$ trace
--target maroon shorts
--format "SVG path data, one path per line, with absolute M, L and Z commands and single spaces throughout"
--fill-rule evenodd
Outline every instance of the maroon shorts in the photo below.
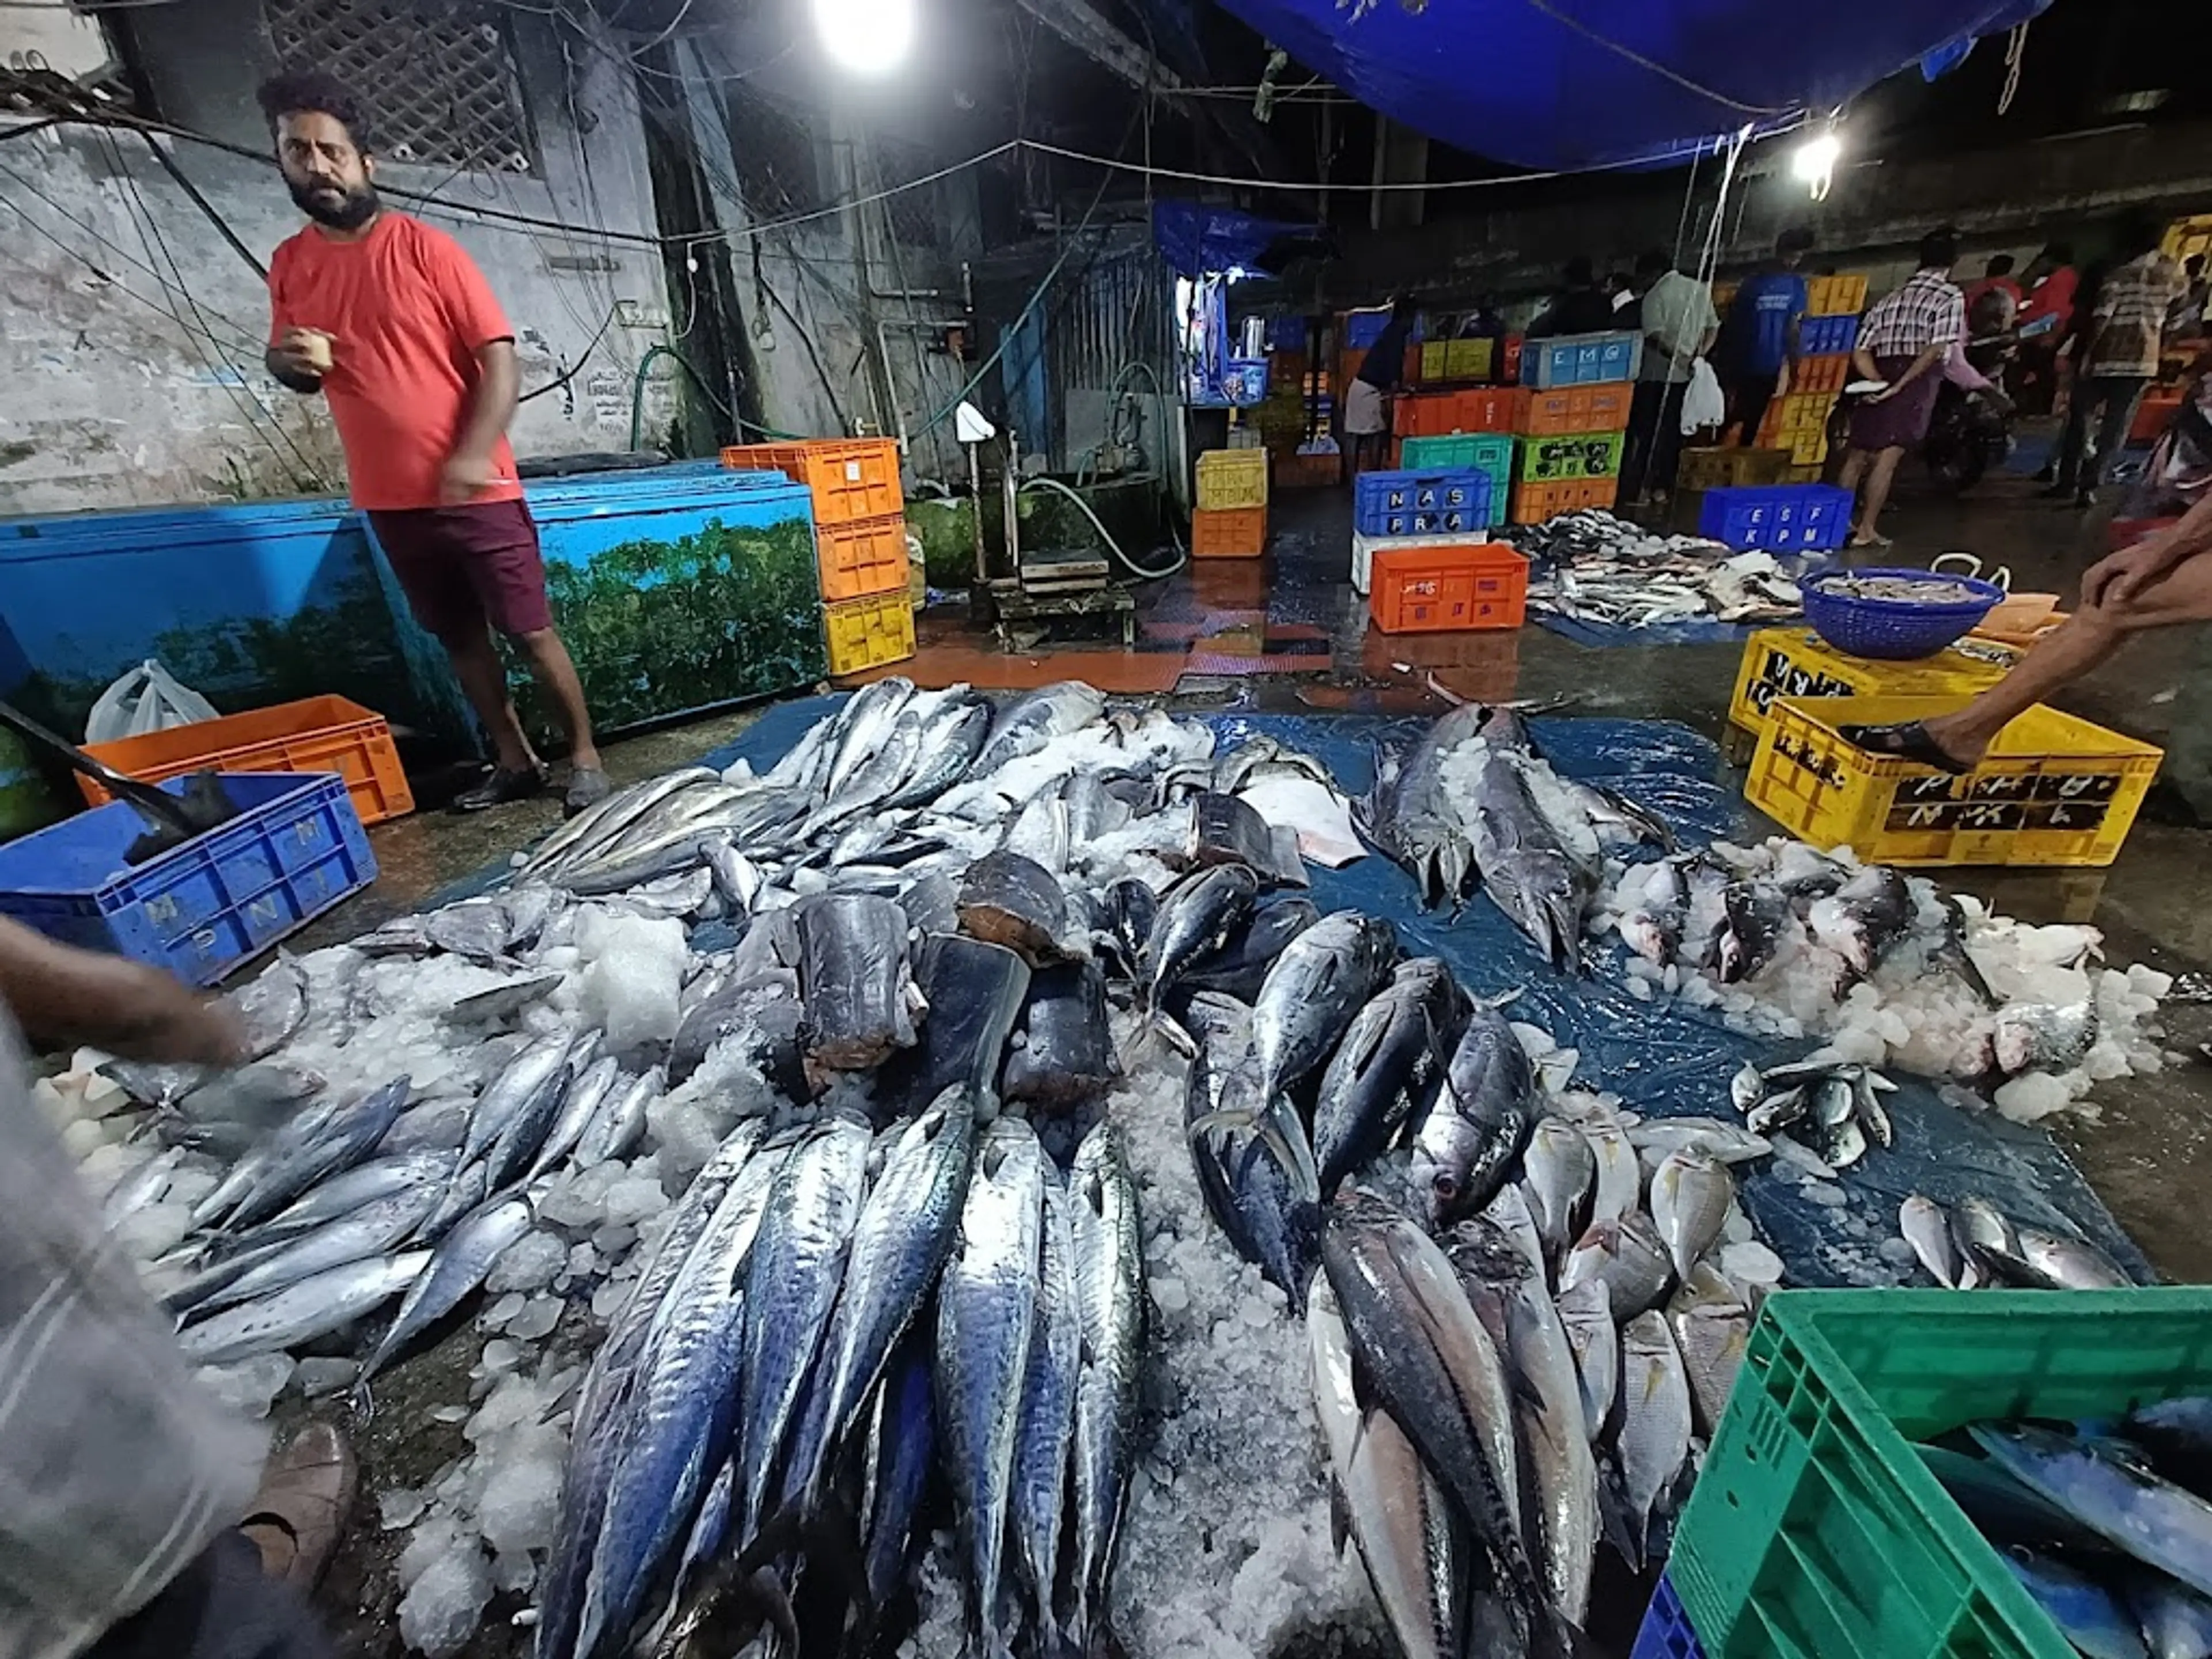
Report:
M 367 516 L 420 625 L 441 640 L 479 634 L 487 624 L 510 636 L 550 629 L 552 623 L 538 534 L 525 503 L 519 499 L 428 508 L 371 511 Z

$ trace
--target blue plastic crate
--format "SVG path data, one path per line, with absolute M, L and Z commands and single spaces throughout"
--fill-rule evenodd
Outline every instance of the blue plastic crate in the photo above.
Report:
M 1853 501 L 1851 492 L 1830 485 L 1808 484 L 1725 488 L 1706 490 L 1700 511 L 1699 533 L 1737 549 L 1784 551 L 1827 550 L 1842 545 L 1850 532 Z
M 1380 471 L 1361 474 L 1355 479 L 1354 530 L 1362 535 L 1390 537 L 1449 534 L 1485 532 L 1491 525 L 1494 485 L 1488 473 L 1473 467 L 1445 470 Z
M 1526 340 L 1522 345 L 1519 374 L 1522 385 L 1540 389 L 1635 380 L 1640 368 L 1643 337 L 1633 331 L 1607 332 Z
M 1662 1575 L 1648 1607 L 1631 1652 L 1629 1659 L 1705 1659 L 1705 1650 L 1668 1580 Z
M 1801 319 L 1800 351 L 1803 356 L 1827 356 L 1848 353 L 1855 349 L 1861 319 L 1854 314 L 1822 317 L 1805 317 Z
M 1346 314 L 1343 325 L 1343 346 L 1347 349 L 1363 350 L 1371 347 L 1380 337 L 1389 318 L 1388 308 L 1350 312 Z
M 124 853 L 145 827 L 136 810 L 120 802 L 96 807 L 0 848 L 0 913 L 67 944 L 121 954 L 167 969 L 186 982 L 208 985 L 375 879 L 377 865 L 343 778 L 334 774 L 225 774 L 222 784 L 241 815 L 145 863 L 126 866 Z M 177 778 L 161 787 L 180 794 L 187 780 Z
M 1269 380 L 1269 362 L 1263 358 L 1231 358 L 1227 360 L 1224 375 L 1224 386 L 1230 403 L 1236 406 L 1249 406 L 1264 401 L 1267 395 Z

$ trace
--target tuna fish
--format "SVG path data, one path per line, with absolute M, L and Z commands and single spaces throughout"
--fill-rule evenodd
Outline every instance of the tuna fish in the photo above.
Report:
M 1535 1080 L 1525 1051 L 1496 1007 L 1477 1002 L 1448 1069 L 1445 1085 L 1416 1130 L 1412 1176 L 1428 1207 L 1431 1224 L 1440 1226 L 1486 1206 L 1527 1145 L 1535 1121 Z
M 1034 1133 L 1024 1121 L 1003 1116 L 987 1127 L 978 1143 L 976 1166 L 962 1209 L 958 1237 L 939 1285 L 935 1358 L 938 1419 L 960 1522 L 975 1651 L 988 1659 L 1004 1659 L 1010 1638 L 1000 1626 L 999 1595 L 1024 1379 L 1037 1304 L 1043 1158 Z
M 1144 1346 L 1146 1281 L 1136 1184 L 1117 1132 L 1109 1120 L 1091 1129 L 1077 1150 L 1069 1178 L 1075 1288 L 1082 1331 L 1071 1472 L 1072 1554 L 1066 1570 L 1073 1596 L 1065 1632 L 1077 1651 L 1089 1651 L 1095 1627 L 1108 1616 L 1107 1594 L 1133 1462 L 1133 1419 Z

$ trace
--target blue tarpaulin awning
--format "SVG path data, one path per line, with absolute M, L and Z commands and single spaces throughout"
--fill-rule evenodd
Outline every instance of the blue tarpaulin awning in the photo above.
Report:
M 1680 160 L 1725 134 L 1782 129 L 1808 112 L 1826 112 L 1900 70 L 1954 65 L 1974 39 L 2024 24 L 2046 8 L 2051 0 L 1864 0 L 1848 7 L 1787 6 L 1765 0 L 1222 0 L 1230 10 L 1299 61 L 1391 118 L 1463 150 L 1529 168 L 1565 170 Z
M 1285 253 L 1297 252 L 1324 234 L 1316 226 L 1261 217 L 1231 208 L 1187 200 L 1162 199 L 1153 204 L 1153 236 L 1165 262 L 1179 275 L 1188 278 L 1233 270 L 1271 272 L 1278 269 Z

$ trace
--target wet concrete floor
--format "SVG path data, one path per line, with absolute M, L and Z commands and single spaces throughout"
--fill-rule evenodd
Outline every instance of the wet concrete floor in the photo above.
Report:
M 1444 705 L 1425 688 L 1430 676 L 1457 697 L 1563 702 L 1563 712 L 1672 719 L 1721 738 L 1740 645 L 1588 650 L 1533 625 L 1510 634 L 1387 637 L 1367 627 L 1364 604 L 1348 587 L 1349 499 L 1334 491 L 1279 495 L 1268 558 L 1206 562 L 1150 587 L 1141 595 L 1138 648 L 1097 641 L 1040 642 L 1010 654 L 952 610 L 926 614 L 919 656 L 895 670 L 932 687 L 964 679 L 986 687 L 1018 687 L 1079 677 L 1109 690 L 1165 696 L 1181 708 L 1295 711 L 1435 712 Z M 2069 1122 L 2058 1133 L 2100 1194 L 2159 1270 L 2177 1281 L 2212 1282 L 2212 1253 L 2199 1192 L 2212 1135 L 2212 1071 L 2192 1055 L 2212 1030 L 2212 1011 L 2176 1000 L 2166 1018 L 2170 1048 L 2191 1056 L 2161 1074 L 2100 1085 L 2100 1122 Z M 1952 882 L 2028 921 L 2092 922 L 2105 930 L 2108 958 L 2181 974 L 2212 969 L 2212 908 L 2202 898 L 2212 840 L 2172 814 L 2145 815 L 2112 867 L 2100 871 L 1957 871 Z M 1962 502 L 1904 495 L 1891 517 L 1898 546 L 1879 562 L 1917 564 L 1951 547 L 2011 567 L 2020 591 L 2055 591 L 2070 605 L 2080 572 L 2104 550 L 2104 514 L 2084 516 L 2035 500 L 2027 480 L 2001 477 Z M 319 923 L 303 944 L 329 943 L 425 904 L 442 890 L 537 840 L 558 817 L 553 797 L 469 818 L 428 811 L 373 832 L 382 873 L 375 888 Z M 387 1376 L 362 1445 L 368 1490 L 422 1483 L 464 1449 L 458 1426 L 426 1420 L 432 1406 L 463 1398 L 473 1344 L 457 1339 Z M 2069 709 L 2154 742 L 2167 742 L 2197 643 L 2181 635 L 2146 639 L 2065 700 Z M 323 1596 L 354 1651 L 397 1654 L 390 1563 L 398 1534 L 380 1538 L 364 1504 L 362 1539 L 343 1555 Z M 608 770 L 621 783 L 682 764 L 729 739 L 758 716 L 750 708 L 610 744 Z M 501 1655 L 526 1647 L 526 1633 L 492 1625 L 471 1651 Z

